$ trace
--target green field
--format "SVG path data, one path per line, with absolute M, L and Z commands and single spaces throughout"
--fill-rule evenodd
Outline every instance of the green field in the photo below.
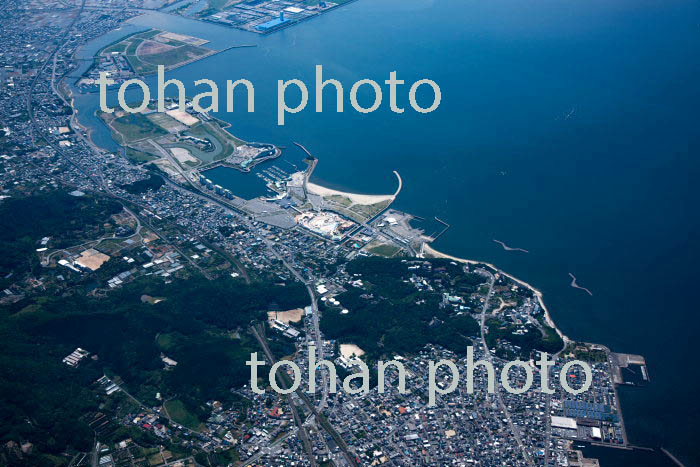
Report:
M 138 58 L 134 55 L 127 55 L 126 57 L 129 63 L 135 72 L 141 74 L 145 74 L 153 72 L 153 67 L 143 62 Z
M 186 408 L 182 401 L 176 399 L 174 400 L 166 401 L 163 405 L 170 417 L 176 422 L 188 428 L 199 431 L 203 428 L 202 422 Z
M 136 55 L 137 49 L 139 45 L 143 42 L 143 39 L 142 39 L 138 37 L 133 37 L 128 40 L 128 44 L 126 48 L 125 53 L 128 55 Z
M 379 245 L 372 247 L 368 249 L 370 252 L 379 256 L 392 257 L 399 253 L 401 249 L 397 247 L 392 245 L 385 244 L 383 245 Z
M 344 207 L 348 208 L 353 204 L 351 199 L 345 196 L 339 195 L 331 195 L 324 198 L 327 199 L 327 200 Z
M 154 37 L 164 31 L 162 31 L 157 29 L 152 29 L 139 34 L 138 33 L 138 37 L 144 39 L 149 39 Z
M 168 134 L 165 130 L 158 126 L 143 114 L 127 114 L 112 120 L 111 125 L 122 137 L 125 143 L 128 143 L 148 138 L 152 138 L 162 136 Z
M 158 158 L 151 154 L 131 148 L 126 148 L 126 154 L 129 159 L 137 163 L 137 164 L 142 163 L 149 162 Z
M 380 202 L 369 205 L 362 205 L 356 204 L 352 206 L 351 210 L 356 213 L 365 218 L 368 219 L 372 218 L 385 209 L 391 204 L 391 200 L 386 200 Z
M 102 53 L 105 54 L 110 54 L 115 52 L 120 53 L 124 53 L 126 50 L 128 44 L 124 42 L 120 42 L 120 43 L 115 44 L 108 47 L 104 49 Z
M 341 195 L 330 195 L 323 198 L 328 202 L 327 209 L 336 212 L 357 222 L 365 222 L 372 218 L 384 210 L 391 204 L 392 200 L 386 200 L 369 205 L 357 204 L 353 204 L 349 198 Z

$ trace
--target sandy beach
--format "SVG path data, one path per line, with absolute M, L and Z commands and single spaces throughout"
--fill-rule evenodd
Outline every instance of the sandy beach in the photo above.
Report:
M 309 182 L 307 184 L 307 189 L 310 193 L 325 197 L 330 196 L 342 196 L 350 199 L 353 204 L 370 205 L 386 201 L 388 200 L 393 201 L 395 196 L 391 195 L 370 195 L 344 192 L 332 189 Z

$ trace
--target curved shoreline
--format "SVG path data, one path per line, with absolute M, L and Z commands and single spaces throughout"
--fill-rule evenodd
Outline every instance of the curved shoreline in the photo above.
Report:
M 326 186 L 319 185 L 312 182 L 307 182 L 307 192 L 321 196 L 342 196 L 350 199 L 354 204 L 369 205 L 389 200 L 393 200 L 394 196 L 390 195 L 374 195 L 345 192 L 325 187 Z
M 333 189 L 308 181 L 306 184 L 307 192 L 321 196 L 342 196 L 348 198 L 353 204 L 366 205 L 370 205 L 387 201 L 393 202 L 402 190 L 403 184 L 402 178 L 398 172 L 394 169 L 393 174 L 398 178 L 398 186 L 394 194 L 378 195 L 347 192 Z M 307 150 L 303 149 L 309 154 Z
M 424 242 L 421 246 L 421 255 L 424 256 L 426 254 L 433 257 L 449 259 L 466 264 L 482 264 L 487 266 L 499 273 L 509 278 L 522 286 L 526 287 L 534 293 L 538 300 L 539 305 L 543 310 L 546 323 L 553 328 L 564 342 L 565 346 L 573 341 L 560 330 L 555 324 L 547 307 L 544 302 L 542 292 L 530 284 L 502 270 L 491 263 L 484 261 L 471 260 L 458 257 L 443 253 L 431 247 L 428 243 Z

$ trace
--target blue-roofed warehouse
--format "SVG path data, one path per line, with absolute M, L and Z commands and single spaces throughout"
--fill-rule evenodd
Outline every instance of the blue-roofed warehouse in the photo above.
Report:
M 289 22 L 290 20 L 285 18 L 282 16 L 269 21 L 255 26 L 255 29 L 265 32 L 276 28 L 285 23 Z

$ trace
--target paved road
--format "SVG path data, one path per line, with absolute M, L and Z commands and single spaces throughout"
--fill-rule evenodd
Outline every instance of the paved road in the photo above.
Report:
M 527 451 L 522 440 L 519 428 L 513 423 L 512 418 L 503 400 L 500 388 L 496 384 L 496 395 L 500 408 L 503 412 L 508 425 L 521 451 L 524 458 L 528 464 L 534 466 L 534 464 Z M 485 351 L 486 358 L 493 366 L 493 356 L 487 345 L 486 339 L 485 324 L 486 312 L 488 308 L 495 281 L 495 277 L 488 270 L 487 273 L 490 278 L 488 291 L 485 298 L 481 313 L 480 323 L 482 344 Z
M 313 447 L 309 438 L 304 423 L 299 414 L 291 393 L 284 395 L 292 412 L 294 422 L 299 431 L 299 435 L 310 463 L 314 466 L 317 465 L 313 451 Z M 276 361 L 268 346 L 262 329 L 260 329 L 256 326 L 252 326 L 252 332 L 254 336 L 258 341 L 263 350 L 268 361 L 269 361 L 272 366 Z M 283 389 L 288 389 L 287 381 L 281 377 L 278 380 Z M 250 458 L 246 463 L 246 465 L 250 463 Z M 262 455 L 264 453 L 258 453 Z
M 355 467 L 359 466 L 354 455 L 343 439 L 316 407 L 301 387 L 294 392 L 301 400 L 312 415 L 318 426 L 330 436 L 338 446 L 342 453 L 346 461 L 350 466 Z M 271 364 L 275 364 L 276 360 L 269 347 L 266 339 L 260 330 L 253 326 L 253 333 L 261 346 L 267 358 Z

